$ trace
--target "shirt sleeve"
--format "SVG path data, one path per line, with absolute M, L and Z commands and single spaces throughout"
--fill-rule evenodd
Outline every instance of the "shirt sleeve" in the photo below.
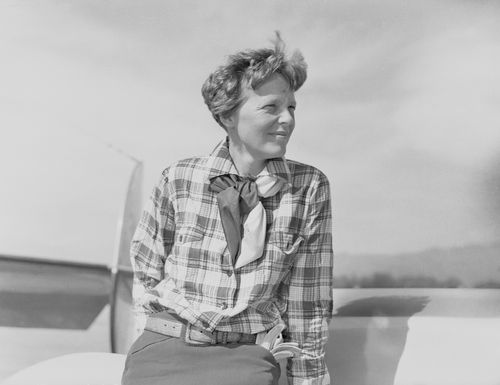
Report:
M 331 202 L 329 182 L 322 173 L 320 178 L 309 190 L 306 226 L 303 235 L 304 239 L 297 252 L 289 283 L 286 287 L 287 309 L 284 320 L 287 325 L 287 334 L 285 339 L 292 342 L 297 342 L 302 350 L 300 357 L 290 359 L 287 370 L 289 384 L 298 385 L 330 385 L 329 373 L 325 361 L 325 348 L 328 337 L 328 325 L 332 316 L 333 302 L 332 298 L 333 278 L 333 263 Z
M 146 319 L 146 314 L 156 311 L 162 310 L 157 301 L 157 296 L 154 292 L 154 288 L 164 277 L 164 268 L 165 260 L 172 247 L 175 232 L 174 211 L 169 192 L 168 181 L 165 170 L 159 183 L 155 186 L 143 212 L 131 243 L 131 261 L 134 273 L 133 292 L 135 321 L 136 321 L 135 333 L 140 334 L 144 327 Z

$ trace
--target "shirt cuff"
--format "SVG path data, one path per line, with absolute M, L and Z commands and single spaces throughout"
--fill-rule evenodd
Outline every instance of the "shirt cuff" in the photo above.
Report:
M 328 371 L 324 374 L 325 375 L 315 378 L 296 378 L 298 377 L 293 378 L 289 377 L 288 380 L 288 384 L 291 385 L 330 385 L 330 377 Z

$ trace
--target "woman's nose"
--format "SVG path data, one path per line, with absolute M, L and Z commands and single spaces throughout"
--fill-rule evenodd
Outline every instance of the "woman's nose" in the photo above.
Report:
M 294 120 L 294 117 L 293 112 L 289 111 L 288 109 L 284 109 L 280 114 L 279 118 L 279 122 L 280 124 L 289 126 L 289 125 L 293 124 Z

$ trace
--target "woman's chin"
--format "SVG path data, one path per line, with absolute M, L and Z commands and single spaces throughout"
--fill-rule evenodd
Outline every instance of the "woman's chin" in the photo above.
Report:
M 270 159 L 282 157 L 285 155 L 286 151 L 286 144 L 279 145 L 275 144 L 270 144 L 261 149 L 265 156 L 265 159 Z

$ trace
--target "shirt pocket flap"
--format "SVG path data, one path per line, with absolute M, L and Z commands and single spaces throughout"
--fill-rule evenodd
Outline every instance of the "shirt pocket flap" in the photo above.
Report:
M 288 255 L 296 253 L 300 245 L 304 240 L 303 236 L 293 233 L 286 232 L 280 231 L 275 231 L 270 234 L 268 242 L 272 245 L 280 249 L 284 254 Z
M 185 226 L 187 227 L 182 227 L 178 229 L 177 228 L 175 239 L 176 237 L 176 242 L 179 244 L 183 244 L 188 243 L 197 242 L 203 239 L 204 235 L 202 231 L 196 227 L 194 226 Z

